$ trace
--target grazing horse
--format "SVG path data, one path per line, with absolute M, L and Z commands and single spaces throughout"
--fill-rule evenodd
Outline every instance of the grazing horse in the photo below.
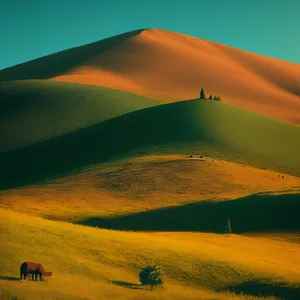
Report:
M 39 275 L 41 281 L 43 280 L 43 276 L 51 276 L 52 274 L 52 272 L 45 272 L 44 268 L 43 268 L 42 264 L 38 263 L 28 262 L 24 262 L 20 267 L 20 278 L 22 281 L 23 275 L 25 280 L 27 276 L 27 274 L 31 274 L 32 276 L 32 280 L 34 280 L 34 276 L 36 281 L 37 281 L 37 276 Z

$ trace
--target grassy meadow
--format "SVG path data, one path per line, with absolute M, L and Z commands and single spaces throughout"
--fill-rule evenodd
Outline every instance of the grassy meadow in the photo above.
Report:
M 299 209 L 299 178 L 274 172 L 205 157 L 201 159 L 172 156 L 149 156 L 102 164 L 78 174 L 53 180 L 42 185 L 23 187 L 0 192 L 0 240 L 2 246 L 0 260 L 0 293 L 3 299 L 198 299 L 297 299 L 300 294 L 299 268 L 300 246 L 297 233 L 300 225 L 297 217 Z M 148 287 L 139 286 L 138 275 L 140 269 L 150 263 L 162 265 L 165 284 L 152 292 Z M 24 261 L 35 261 L 42 262 L 46 270 L 54 273 L 43 282 L 19 281 L 19 266 Z M 232 218 L 233 235 L 227 236 L 223 234 L 225 222 L 228 216 Z M 255 188 L 259 193 L 250 195 Z
M 276 200 L 276 193 L 282 194 L 286 193 L 294 194 L 300 191 L 300 178 L 268 170 L 264 170 L 236 163 L 228 162 L 205 156 L 200 159 L 200 154 L 194 153 L 194 158 L 176 155 L 145 156 L 104 163 L 89 167 L 79 173 L 64 177 L 59 177 L 41 184 L 10 189 L 0 192 L 0 207 L 25 212 L 29 214 L 57 220 L 64 220 L 76 222 L 94 218 L 101 218 L 121 216 L 137 213 L 152 211 L 163 208 L 170 209 L 170 214 L 174 214 L 171 208 L 181 205 L 181 210 L 185 211 L 184 207 L 198 208 L 197 213 L 201 213 L 203 203 L 208 203 L 241 198 L 260 193 L 248 200 L 238 200 L 246 203 L 256 201 L 257 205 L 263 205 L 262 194 L 268 194 Z M 291 206 L 281 207 L 296 212 L 297 201 Z M 231 210 L 230 203 L 227 210 Z M 188 206 L 194 203 L 194 206 Z M 251 207 L 255 209 L 256 205 Z M 267 201 L 272 205 L 271 201 Z
M 299 295 L 299 282 L 295 281 L 299 274 L 300 245 L 296 243 L 289 243 L 264 237 L 250 237 L 239 235 L 226 236 L 217 234 L 164 232 L 152 233 L 123 232 L 110 230 L 98 229 L 55 221 L 51 221 L 11 211 L 1 209 L 1 236 L 2 246 L 0 260 L 0 289 L 15 299 L 186 299 L 275 299 L 274 294 L 285 299 L 297 299 Z M 164 271 L 165 285 L 152 291 L 139 285 L 137 274 L 142 266 L 153 262 L 160 264 Z M 42 282 L 18 281 L 20 261 L 42 261 L 46 270 L 53 272 L 53 276 Z

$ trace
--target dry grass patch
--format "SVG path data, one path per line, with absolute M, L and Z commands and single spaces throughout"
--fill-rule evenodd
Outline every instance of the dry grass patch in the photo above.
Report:
M 22 299 L 100 299 L 190 299 L 247 299 L 234 294 L 227 289 L 243 292 L 243 285 L 256 282 L 256 290 L 246 289 L 251 299 L 257 299 L 259 292 L 268 299 L 274 299 L 274 295 L 286 294 L 292 291 L 294 295 L 299 292 L 296 281 L 300 274 L 300 249 L 299 245 L 266 239 L 254 238 L 233 235 L 229 238 L 214 234 L 172 233 L 139 233 L 102 230 L 55 221 L 50 221 L 35 217 L 0 209 L 2 218 L 0 225 L 1 254 L 0 259 L 0 289 Z M 159 263 L 164 271 L 165 285 L 152 292 L 139 286 L 137 278 L 140 268 L 151 262 Z M 20 263 L 27 260 L 43 262 L 45 269 L 53 272 L 53 276 L 42 282 L 7 280 L 7 278 L 18 278 Z M 259 286 L 269 286 L 267 292 Z M 283 250 L 289 249 L 288 256 Z
M 205 200 L 213 200 L 217 201 L 242 197 L 253 193 L 270 191 L 275 192 L 299 190 L 300 178 L 284 174 L 284 180 L 281 173 L 260 169 L 240 164 L 227 162 L 204 156 L 204 159 L 189 159 L 183 156 L 172 156 L 147 156 L 103 164 L 89 168 L 77 175 L 57 179 L 44 184 L 4 191 L 0 193 L 0 206 L 11 209 L 49 218 L 73 220 L 95 215 L 101 217 L 137 212 Z M 204 153 L 200 152 L 197 157 Z

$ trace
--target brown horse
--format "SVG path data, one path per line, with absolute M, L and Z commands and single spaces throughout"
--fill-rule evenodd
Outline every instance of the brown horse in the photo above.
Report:
M 43 280 L 43 276 L 51 276 L 52 274 L 52 272 L 45 272 L 44 268 L 43 268 L 42 264 L 38 263 L 28 262 L 24 262 L 20 267 L 20 278 L 22 281 L 23 275 L 25 280 L 27 276 L 27 274 L 31 274 L 32 276 L 32 280 L 35 280 L 37 281 L 37 276 L 39 275 L 41 281 Z M 35 279 L 34 278 L 35 276 Z

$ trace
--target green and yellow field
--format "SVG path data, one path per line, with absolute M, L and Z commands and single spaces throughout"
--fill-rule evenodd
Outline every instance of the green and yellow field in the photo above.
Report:
M 146 233 L 124 232 L 92 228 L 43 219 L 1 209 L 1 267 L 0 288 L 12 297 L 19 299 L 213 299 L 274 299 L 274 294 L 285 299 L 297 299 L 299 295 L 299 282 L 294 280 L 300 276 L 300 244 L 270 239 L 266 237 L 250 237 L 239 235 L 226 236 L 206 233 Z M 139 269 L 148 263 L 159 263 L 164 271 L 165 285 L 153 291 L 139 285 L 137 277 Z M 43 261 L 45 269 L 53 272 L 53 276 L 48 278 L 46 282 L 18 281 L 20 261 Z
M 205 157 L 192 159 L 178 156 L 149 156 L 101 164 L 76 175 L 56 179 L 42 185 L 23 187 L 2 191 L 0 195 L 1 214 L 0 229 L 1 250 L 0 263 L 0 286 L 4 299 L 71 299 L 297 299 L 300 294 L 299 280 L 300 248 L 297 233 L 300 229 L 297 217 L 299 209 L 299 178 L 274 172 Z M 139 269 L 149 263 L 160 264 L 164 271 L 165 285 L 152 291 L 139 285 L 138 278 Z M 45 268 L 54 274 L 44 282 L 18 281 L 19 267 L 23 261 L 38 261 L 43 263 Z M 228 237 L 222 234 L 227 216 L 232 218 L 234 234 Z M 120 229 L 124 231 L 107 230 L 102 227 Z M 255 191 L 261 193 L 250 196 Z
M 278 171 L 296 176 L 300 176 L 300 127 L 288 124 L 252 113 L 222 102 L 203 100 L 194 100 L 156 106 L 126 114 L 71 133 L 4 153 L 0 153 L 0 160 L 2 167 L 2 172 L 0 176 L 0 187 L 5 188 L 45 181 L 54 177 L 71 174 L 88 166 L 104 162 L 131 157 L 158 154 L 187 155 L 191 153 L 202 153 L 207 156 Z

